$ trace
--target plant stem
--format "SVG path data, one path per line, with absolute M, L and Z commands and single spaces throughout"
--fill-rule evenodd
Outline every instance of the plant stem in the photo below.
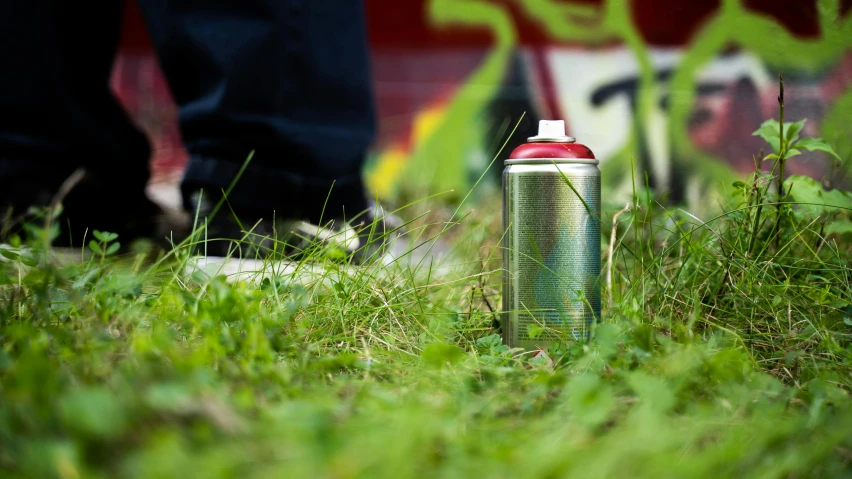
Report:
M 756 190 L 754 194 L 757 207 L 751 230 L 751 236 L 748 247 L 747 252 L 750 256 L 753 253 L 756 240 L 761 224 L 761 216 L 763 204 L 762 203 L 762 196 L 760 187 L 757 183 L 759 175 L 759 169 L 755 173 L 755 177 L 753 189 Z
M 613 216 L 612 225 L 608 255 L 608 261 L 605 279 L 608 299 L 608 306 L 611 311 L 613 304 L 612 279 L 612 268 L 614 260 L 614 250 L 616 241 L 617 223 L 619 217 L 630 210 L 630 203 L 627 203 L 625 207 Z
M 760 165 L 764 156 L 762 148 L 755 160 L 755 170 L 751 188 L 751 193 L 748 202 L 748 206 L 752 206 L 752 199 L 757 206 L 758 205 L 751 228 L 751 235 L 748 246 L 747 253 L 749 256 L 752 254 L 757 235 L 761 217 L 763 192 L 762 193 L 759 183 L 759 179 L 761 176 L 761 170 Z
M 775 231 L 772 233 L 777 233 L 775 237 L 776 249 L 780 246 L 780 234 L 781 224 L 783 219 L 782 214 L 782 202 L 784 194 L 783 184 L 785 173 L 785 162 L 787 150 L 787 146 L 784 136 L 784 92 L 783 77 L 779 72 L 779 84 L 780 86 L 778 99 L 780 111 L 779 142 L 779 150 L 777 162 L 779 173 L 777 189 L 776 214 Z
M 784 137 L 784 88 L 782 75 L 779 72 L 779 78 L 780 90 L 778 98 L 780 112 L 779 129 L 780 141 L 779 145 L 780 147 L 778 159 L 779 173 L 779 179 L 777 188 L 778 200 L 779 204 L 783 195 L 783 184 L 785 169 L 785 159 L 787 147 Z M 780 203 L 778 206 L 780 214 Z

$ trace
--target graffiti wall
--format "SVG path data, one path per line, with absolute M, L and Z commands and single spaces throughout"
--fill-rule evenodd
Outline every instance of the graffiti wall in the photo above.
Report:
M 631 175 L 675 201 L 697 202 L 713 187 L 730 182 L 735 174 L 753 170 L 762 142 L 751 134 L 764 119 L 777 114 L 777 74 L 785 75 L 787 119 L 809 118 L 805 134 L 820 135 L 833 144 L 845 160 L 852 157 L 852 0 L 709 0 L 690 2 L 679 0 L 366 0 L 380 128 L 366 175 L 370 187 L 382 196 L 393 196 L 402 190 L 463 192 L 481 175 L 508 137 L 508 149 L 532 135 L 538 119 L 565 118 L 570 134 L 591 147 L 600 157 L 609 198 L 618 199 L 631 190 Z M 112 84 L 136 120 L 148 130 L 156 147 L 153 163 L 156 178 L 174 181 L 186 159 L 175 123 L 176 112 L 148 47 L 134 8 L 128 9 L 123 50 L 117 62 Z M 790 172 L 843 182 L 849 165 L 836 164 L 820 153 L 806 153 L 790 163 Z M 486 177 L 496 182 L 499 161 Z

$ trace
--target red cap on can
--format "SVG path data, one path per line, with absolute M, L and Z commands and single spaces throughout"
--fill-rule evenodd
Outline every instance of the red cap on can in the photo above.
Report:
M 528 143 L 519 146 L 513 150 L 509 158 L 510 160 L 523 159 L 571 158 L 584 159 L 595 159 L 594 153 L 586 146 L 575 142 L 575 138 L 566 135 L 564 120 L 540 120 L 538 135 L 528 138 Z

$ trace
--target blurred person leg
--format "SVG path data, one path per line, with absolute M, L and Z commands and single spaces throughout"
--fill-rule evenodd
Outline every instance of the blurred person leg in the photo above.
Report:
M 228 206 L 218 217 L 229 219 L 231 207 L 249 229 L 259 218 L 299 218 L 315 223 L 333 218 L 352 217 L 368 208 L 362 177 L 364 155 L 375 131 L 363 7 L 358 0 L 139 0 L 161 64 L 180 109 L 180 127 L 191 158 L 181 186 L 186 207 L 193 215 L 197 205 L 194 194 L 201 189 L 208 200 L 215 203 L 237 175 L 252 150 L 256 152 L 228 198 Z M 239 236 L 239 230 L 223 234 L 227 237 Z
M 154 235 L 160 210 L 146 198 L 144 190 L 149 176 L 148 161 L 150 152 L 146 138 L 130 121 L 109 89 L 109 78 L 118 42 L 122 1 L 106 0 L 80 3 L 57 0 L 5 2 L 0 17 L 0 56 L 5 70 L 0 77 L 0 206 L 7 225 L 10 217 L 18 216 L 30 206 L 47 204 L 61 183 L 79 167 L 85 168 L 86 176 L 65 198 L 59 243 L 80 245 L 84 231 L 96 228 L 119 233 L 121 239 Z

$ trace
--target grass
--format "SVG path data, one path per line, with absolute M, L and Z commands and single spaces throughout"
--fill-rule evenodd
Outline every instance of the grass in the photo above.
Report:
M 7 477 L 612 477 L 819 477 L 848 475 L 852 458 L 852 354 L 852 245 L 843 226 L 852 210 L 840 204 L 852 196 L 799 177 L 788 179 L 780 197 L 770 174 L 757 171 L 726 196 L 718 216 L 701 219 L 688 212 L 660 205 L 649 191 L 637 191 L 629 207 L 609 205 L 603 216 L 604 311 L 589 343 L 565 343 L 538 357 L 502 345 L 494 323 L 500 303 L 500 217 L 495 197 L 481 194 L 473 214 L 429 200 L 405 208 L 407 239 L 413 245 L 440 239 L 453 247 L 444 255 L 354 267 L 315 248 L 285 273 L 236 282 L 190 269 L 186 245 L 156 259 L 144 254 L 109 254 L 112 236 L 101 232 L 94 253 L 82 261 L 62 262 L 44 252 L 42 240 L 2 246 L 0 268 L 0 475 Z

